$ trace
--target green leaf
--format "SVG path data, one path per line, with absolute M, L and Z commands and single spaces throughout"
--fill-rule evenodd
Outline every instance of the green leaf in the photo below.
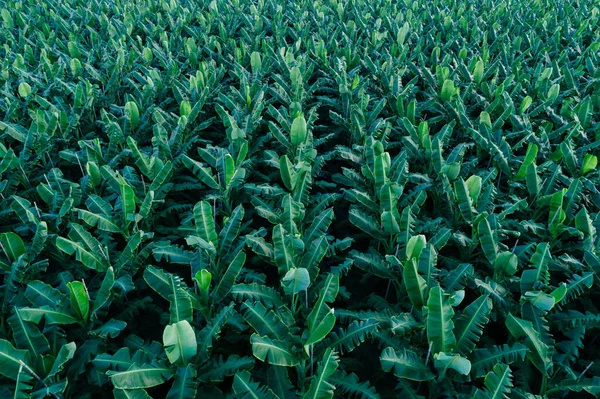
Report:
M 600 393 L 600 377 L 596 376 L 590 378 L 566 379 L 561 381 L 559 385 L 546 391 L 548 395 L 555 392 L 559 392 L 567 390 L 573 392 L 580 392 L 585 391 L 592 395 L 597 397 Z
M 287 342 L 273 340 L 267 337 L 262 337 L 257 334 L 252 334 L 250 341 L 251 342 L 253 355 L 260 360 L 267 363 L 278 366 L 292 367 L 300 363 L 294 352 L 291 345 Z
M 313 335 L 313 339 L 317 338 L 322 334 L 324 335 L 320 339 L 326 336 L 331 330 L 335 322 L 333 311 L 327 304 L 334 301 L 339 291 L 339 276 L 333 274 L 329 274 L 323 286 L 320 291 L 319 297 L 312 309 L 307 318 L 308 334 Z
M 306 290 L 310 284 L 310 278 L 308 270 L 304 268 L 291 268 L 282 279 L 281 282 L 285 292 L 288 295 L 295 295 L 302 291 Z
M 241 305 L 242 313 L 245 320 L 260 336 L 266 336 L 281 341 L 291 340 L 289 328 L 275 312 L 266 308 L 259 302 L 252 302 L 248 300 Z
M 115 388 L 120 389 L 136 389 L 153 387 L 163 383 L 172 376 L 172 372 L 170 368 L 162 367 L 158 365 L 146 364 L 139 366 L 135 364 L 125 371 L 107 371 L 107 374 Z
M 456 91 L 453 80 L 446 79 L 443 83 L 441 91 L 441 99 L 446 102 L 450 100 L 455 93 Z
M 371 386 L 369 381 L 361 382 L 356 374 L 353 373 L 347 374 L 342 370 L 338 369 L 329 379 L 330 382 L 334 384 L 341 394 L 345 397 L 352 397 L 366 399 L 380 399 L 380 395 L 376 392 L 375 387 Z
M 538 146 L 534 143 L 529 143 L 526 154 L 523 161 L 515 177 L 517 179 L 523 179 L 526 175 L 526 173 L 528 166 L 534 163 L 538 153 Z
M 199 201 L 194 207 L 193 212 L 197 234 L 207 242 L 211 243 L 216 246 L 218 238 L 215 228 L 214 218 L 213 214 L 212 207 L 207 201 Z
M 389 347 L 384 349 L 380 358 L 382 369 L 386 372 L 392 371 L 394 375 L 400 378 L 416 381 L 429 381 L 435 378 L 433 374 L 416 353 L 410 350 L 406 349 L 396 352 L 393 348 Z
M 251 68 L 253 73 L 255 74 L 260 72 L 262 64 L 260 52 L 254 51 L 251 54 Z
M 328 313 L 323 317 L 321 319 L 317 319 L 317 322 L 308 331 L 308 337 L 304 343 L 304 346 L 307 347 L 316 343 L 320 341 L 326 337 L 333 328 L 335 324 L 336 320 L 333 309 L 330 309 Z
M 414 258 L 404 262 L 403 273 L 403 280 L 410 300 L 412 304 L 416 309 L 420 309 L 425 303 L 426 282 L 418 273 L 418 262 Z
M 153 181 L 148 189 L 148 193 L 153 192 L 159 190 L 169 175 L 172 169 L 172 162 L 168 161 L 162 167 L 155 175 Z
M 139 114 L 139 110 L 136 103 L 132 101 L 130 101 L 125 104 L 125 115 L 131 126 L 132 131 L 138 125 L 140 116 Z
M 333 208 L 328 208 L 321 213 L 313 220 L 308 228 L 304 232 L 304 236 L 303 238 L 306 244 L 310 243 L 319 237 L 326 235 L 328 229 L 332 222 L 334 217 L 334 213 Z
M 598 163 L 598 159 L 597 156 L 590 154 L 586 154 L 583 160 L 581 168 L 581 175 L 584 175 L 591 171 L 593 171 L 596 167 Z
M 421 326 L 421 323 L 417 322 L 413 316 L 407 313 L 404 313 L 399 315 L 393 316 L 390 319 L 390 330 L 395 334 L 403 334 L 407 332 L 417 328 Z
M 338 368 L 339 360 L 338 354 L 329 347 L 324 354 L 322 360 L 319 364 L 318 371 L 312 379 L 308 392 L 304 396 L 305 399 L 330 399 L 334 397 L 335 386 L 328 381 L 328 380 L 337 369 Z
M 87 267 L 96 270 L 101 271 L 105 269 L 104 262 L 96 253 L 91 252 L 78 242 L 73 241 L 62 237 L 56 237 L 56 241 L 55 244 L 58 249 L 70 255 L 75 254 L 77 260 Z
M 483 333 L 484 326 L 488 323 L 490 314 L 493 307 L 491 299 L 488 296 L 484 295 L 478 298 L 465 308 L 461 314 L 456 320 L 455 324 L 456 348 L 458 352 L 465 354 L 470 353 L 475 347 Z
M 152 399 L 144 389 L 114 389 L 113 391 L 114 399 Z
M 535 291 L 531 292 L 526 292 L 522 297 L 523 300 L 528 302 L 545 313 L 549 311 L 553 308 L 555 304 L 555 300 L 553 296 L 539 291 Z
M 454 186 L 456 197 L 458 203 L 459 209 L 463 218 L 470 224 L 473 220 L 474 216 L 476 212 L 473 206 L 471 197 L 469 194 L 469 190 L 467 185 L 464 180 L 461 178 L 454 182 Z
M 223 227 L 219 233 L 218 240 L 218 251 L 220 259 L 228 258 L 228 255 L 233 255 L 232 250 L 234 241 L 238 237 L 241 227 L 245 212 L 243 206 L 239 204 L 233 211 L 231 215 L 224 224 Z
M 261 302 L 268 306 L 283 306 L 283 300 L 277 291 L 270 287 L 256 283 L 251 284 L 238 284 L 233 286 L 231 291 L 232 295 L 236 298 L 250 299 Z
M 387 175 L 389 172 L 389 166 L 386 159 L 389 159 L 389 154 L 385 153 L 381 153 L 375 157 L 374 168 L 375 187 L 377 191 L 380 191 L 382 187 L 386 184 L 388 179 Z
M 465 183 L 468 189 L 469 196 L 474 206 L 476 205 L 481 192 L 482 182 L 482 177 L 475 175 L 469 177 Z
M 524 359 L 526 355 L 529 351 L 527 347 L 519 343 L 516 343 L 511 346 L 507 344 L 500 346 L 491 346 L 484 348 L 473 350 L 471 357 L 472 373 L 476 378 L 484 376 L 487 372 L 491 371 L 493 367 L 499 363 L 503 363 L 510 364 Z
M 92 336 L 97 336 L 104 339 L 111 338 L 115 338 L 127 327 L 127 323 L 123 321 L 111 319 L 99 327 L 89 332 Z
M 464 375 L 468 375 L 471 370 L 471 365 L 470 361 L 466 358 L 456 354 L 452 355 L 448 355 L 443 352 L 439 352 L 434 355 L 434 364 L 437 369 L 441 369 L 442 376 L 448 369 L 454 370 L 460 374 Z
M 67 284 L 70 294 L 70 302 L 71 310 L 79 319 L 86 324 L 89 316 L 89 297 L 84 282 L 74 281 Z
M 22 364 L 17 375 L 14 389 L 14 393 L 12 396 L 13 399 L 28 399 L 33 396 L 29 394 L 33 388 L 33 377 Z
M 557 100 L 560 90 L 560 85 L 558 84 L 554 84 L 549 90 L 547 94 L 547 103 L 550 104 L 555 104 L 553 103 Z
M 452 318 L 454 315 L 454 311 L 450 302 L 451 296 L 444 293 L 440 286 L 435 286 L 430 291 L 427 303 L 428 314 L 427 315 L 427 339 L 431 346 L 432 353 L 445 352 L 450 352 L 456 347 L 456 339 L 453 331 L 454 325 Z
M 550 210 L 548 220 L 548 230 L 553 234 L 551 235 L 556 236 L 558 232 L 558 228 L 563 222 L 566 218 L 566 214 L 563 208 L 563 202 L 565 194 L 567 190 L 563 189 L 558 191 L 551 196 L 550 203 Z
M 491 265 L 494 265 L 496 260 L 498 250 L 498 246 L 497 241 L 492 231 L 489 223 L 487 218 L 482 220 L 478 223 L 477 228 L 479 236 L 479 240 L 484 254 L 487 259 Z
M 225 184 L 223 186 L 228 187 L 234 175 L 236 169 L 235 168 L 235 163 L 232 156 L 230 154 L 226 154 L 224 155 L 226 156 L 222 157 L 223 161 L 223 171 Z
M 553 298 L 556 304 L 562 301 L 568 293 L 568 288 L 566 284 L 565 283 L 561 283 L 558 288 L 554 289 L 550 294 Z M 590 272 L 589 276 L 593 278 L 593 276 Z M 578 277 L 580 276 L 574 275 Z
M 30 85 L 26 82 L 23 82 L 19 84 L 18 88 L 18 92 L 21 98 L 26 98 L 30 95 L 32 90 Z
M 419 274 L 424 276 L 427 288 L 433 286 L 436 279 L 438 277 L 439 271 L 436 267 L 438 256 L 436 249 L 432 243 L 428 243 L 423 250 L 422 250 L 418 260 L 418 270 Z
M 323 343 L 324 346 L 335 350 L 341 354 L 348 353 L 352 351 L 367 339 L 367 337 L 372 336 L 378 331 L 379 323 L 373 319 L 361 320 L 363 321 L 356 320 L 351 323 L 346 330 L 340 328 L 330 334 L 328 338 Z M 400 333 L 399 320 L 396 318 L 396 333 Z M 404 324 L 404 331 L 414 327 Z
M 187 320 L 183 320 L 176 323 L 172 324 L 166 326 L 163 333 L 163 344 L 168 358 L 171 363 L 185 366 L 191 358 L 195 356 L 197 352 L 197 346 L 196 337 L 193 329 Z
M 484 72 L 484 61 L 480 58 L 476 63 L 473 72 L 473 79 L 478 85 L 482 80 L 482 79 Z
M 192 159 L 186 155 L 181 158 L 184 165 L 204 184 L 210 188 L 219 190 L 221 188 L 209 168 L 205 168 L 201 163 L 196 161 Z
M 182 288 L 177 286 L 173 277 L 171 277 L 171 287 L 173 294 L 169 295 L 168 299 L 170 303 L 169 310 L 171 324 L 186 320 L 187 321 L 192 321 L 193 317 L 193 307 L 191 298 L 189 293 Z
M 499 253 L 493 265 L 495 272 L 499 275 L 503 275 L 510 276 L 515 274 L 518 268 L 518 257 L 513 253 L 508 251 L 504 251 Z
M 54 363 L 46 378 L 48 379 L 57 375 L 62 372 L 67 362 L 71 360 L 74 356 L 77 348 L 76 344 L 73 342 L 62 345 L 54 361 Z
M 535 252 L 531 258 L 530 262 L 534 268 L 525 270 L 524 270 L 521 276 L 521 292 L 524 293 L 533 289 L 539 284 L 543 287 L 549 283 L 549 277 L 548 266 L 551 256 L 548 243 L 539 243 L 536 248 Z
M 381 216 L 381 224 L 384 228 L 386 232 L 387 233 L 391 235 L 396 234 L 400 232 L 400 229 L 398 223 L 395 218 L 392 212 L 388 211 L 384 211 Z
M 29 359 L 29 355 L 27 350 L 21 350 L 15 349 L 9 341 L 0 338 L 0 375 L 15 380 L 17 379 L 21 369 L 21 362 L 28 364 Z
M 287 273 L 294 269 L 295 269 L 293 260 L 292 251 L 288 243 L 288 234 L 286 234 L 285 230 L 281 224 L 277 224 L 273 229 L 272 237 L 274 249 L 275 259 L 275 263 L 277 264 L 279 271 Z
M 166 399 L 195 399 L 198 385 L 198 383 L 196 379 L 197 373 L 193 365 L 189 364 L 187 366 L 178 368 L 174 378 L 173 384 L 167 395 Z
M 215 293 L 215 301 L 219 302 L 228 295 L 243 267 L 246 260 L 246 254 L 240 250 L 236 256 L 231 262 L 220 281 L 216 286 L 213 292 Z
M 74 324 L 79 322 L 79 320 L 64 311 L 58 310 L 52 310 L 47 306 L 43 306 L 39 308 L 20 308 L 19 311 L 23 320 L 32 322 L 36 324 L 40 322 L 42 318 L 45 318 L 47 325 L 58 324 L 65 325 L 70 324 Z
M 78 213 L 80 219 L 90 226 L 93 227 L 97 226 L 101 230 L 109 232 L 121 232 L 121 229 L 112 221 L 107 217 L 90 212 L 86 210 L 80 209 L 75 209 Z
M 195 278 L 197 282 L 200 289 L 207 293 L 209 292 L 210 286 L 212 279 L 212 275 L 208 270 L 204 269 L 202 269 L 196 273 Z
M 492 371 L 487 374 L 484 380 L 484 384 L 486 388 L 485 395 L 480 395 L 481 391 L 479 391 L 475 398 L 498 399 L 510 399 L 509 395 L 513 386 L 512 379 L 512 373 L 510 367 L 504 364 L 497 364 Z
M 407 244 L 406 249 L 406 258 L 410 260 L 413 259 L 419 259 L 420 256 L 423 249 L 426 245 L 426 239 L 424 235 L 418 235 L 410 238 Z
M 31 281 L 27 286 L 25 293 L 25 297 L 35 306 L 55 306 L 60 308 L 68 303 L 68 298 L 60 291 L 53 288 L 49 285 L 40 281 Z
M 47 339 L 39 330 L 36 326 L 23 320 L 17 309 L 14 314 L 10 317 L 7 320 L 13 332 L 13 338 L 17 346 L 17 347 L 26 349 L 30 352 L 32 356 L 42 355 L 50 350 L 49 343 Z
M 290 161 L 286 154 L 280 157 L 280 172 L 282 180 L 284 184 L 289 191 L 293 191 L 296 185 L 297 179 L 297 174 L 292 163 Z
M 349 221 L 358 228 L 371 236 L 376 239 L 383 240 L 384 238 L 379 225 L 378 221 L 369 215 L 361 211 L 357 208 L 354 207 L 350 209 L 349 217 Z
M 525 96 L 527 97 L 524 97 L 521 103 L 519 110 L 520 115 L 524 115 L 525 111 L 530 107 L 532 103 L 532 98 L 529 96 Z
M 525 337 L 525 344 L 529 350 L 527 356 L 533 364 L 543 375 L 547 375 L 548 371 L 552 364 L 549 354 L 550 348 L 541 339 L 539 332 L 535 330 L 532 323 L 515 317 L 511 314 L 509 314 L 506 319 L 506 325 L 511 334 L 516 338 Z
M 291 144 L 297 146 L 305 142 L 307 134 L 307 124 L 304 116 L 301 115 L 296 117 L 293 121 L 290 132 Z
M 28 133 L 27 129 L 17 124 L 8 123 L 0 120 L 0 130 L 6 132 L 10 136 L 16 140 L 22 143 L 26 141 L 26 136 L 27 138 Z
M 217 340 L 225 323 L 228 321 L 232 314 L 233 310 L 233 302 L 227 306 L 222 308 L 219 312 L 208 321 L 206 326 L 198 334 L 198 347 L 199 357 L 201 361 L 206 361 L 210 354 L 213 344 L 213 340 Z
M 14 262 L 22 255 L 26 252 L 26 248 L 21 238 L 17 234 L 10 232 L 0 234 L 0 242 L 2 243 L 3 251 L 8 258 L 10 262 Z
M 251 357 L 240 357 L 236 355 L 230 355 L 225 359 L 221 356 L 210 361 L 202 366 L 198 371 L 198 375 L 197 380 L 204 382 L 223 382 L 226 377 L 233 376 L 245 370 L 251 370 L 255 364 L 255 358 Z
M 133 189 L 124 179 L 120 179 L 121 181 L 119 182 L 120 188 L 121 205 L 123 213 L 123 220 L 128 221 L 130 216 L 135 212 L 136 206 L 135 207 L 136 199 L 135 194 Z
M 236 398 L 247 399 L 277 399 L 277 396 L 269 389 L 252 380 L 251 375 L 248 371 L 243 371 L 235 375 L 233 382 L 233 391 L 235 392 Z
M 535 163 L 532 163 L 526 167 L 526 183 L 527 189 L 530 195 L 537 195 L 540 190 L 540 179 L 537 173 L 537 168 Z

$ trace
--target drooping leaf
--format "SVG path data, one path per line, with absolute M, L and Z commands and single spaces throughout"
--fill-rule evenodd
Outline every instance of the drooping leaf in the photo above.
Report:
M 527 356 L 533 364 L 542 374 L 546 374 L 551 366 L 551 360 L 549 356 L 549 347 L 541 340 L 540 333 L 534 329 L 532 323 L 515 317 L 510 313 L 506 319 L 506 325 L 511 334 L 516 338 L 525 337 L 525 344 L 529 350 Z
M 428 381 L 433 379 L 434 377 L 433 373 L 425 366 L 424 362 L 415 352 L 405 349 L 398 352 L 389 347 L 384 349 L 380 359 L 383 370 L 387 372 L 392 371 L 397 377 L 415 381 Z
M 257 334 L 252 334 L 250 341 L 252 345 L 252 351 L 254 356 L 261 361 L 278 366 L 292 367 L 298 364 L 299 360 L 293 350 L 291 345 L 288 343 L 271 339 L 267 337 L 262 337 Z

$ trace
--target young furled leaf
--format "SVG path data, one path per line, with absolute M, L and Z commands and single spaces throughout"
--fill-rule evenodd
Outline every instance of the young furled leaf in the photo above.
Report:
M 307 125 L 306 121 L 304 117 L 300 115 L 295 118 L 291 126 L 290 135 L 292 145 L 297 146 L 305 142 L 307 134 Z

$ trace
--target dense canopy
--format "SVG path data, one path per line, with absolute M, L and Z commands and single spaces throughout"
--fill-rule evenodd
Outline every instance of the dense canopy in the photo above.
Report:
M 586 398 L 600 395 L 599 297 L 600 271 L 600 175 L 597 167 L 600 142 L 600 8 L 596 1 L 254 0 L 7 0 L 0 3 L 0 391 L 6 398 L 270 398 Z

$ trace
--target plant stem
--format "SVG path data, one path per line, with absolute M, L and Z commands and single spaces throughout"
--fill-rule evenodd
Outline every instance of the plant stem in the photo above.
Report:
M 547 375 L 543 375 L 543 379 L 541 384 L 540 395 L 545 396 L 547 387 L 547 384 L 548 380 Z

